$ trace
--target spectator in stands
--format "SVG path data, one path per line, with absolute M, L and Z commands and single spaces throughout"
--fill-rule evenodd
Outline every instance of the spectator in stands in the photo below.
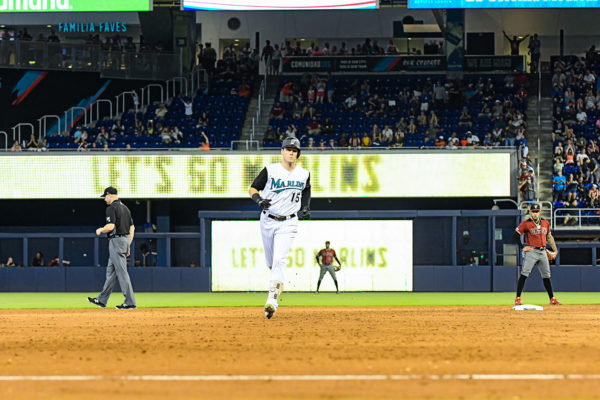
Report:
M 442 148 L 446 147 L 447 143 L 443 135 L 440 135 L 436 141 L 435 146 L 441 148 Z
M 369 132 L 364 132 L 363 134 L 361 146 L 364 147 L 371 147 L 373 143 L 372 144 L 372 140 L 368 133 Z
M 322 130 L 321 124 L 318 122 L 316 117 L 313 117 L 311 121 L 307 126 L 307 133 L 310 135 L 316 134 L 317 135 L 321 133 L 321 128 Z
M 338 147 L 343 148 L 348 147 L 349 145 L 347 138 L 346 133 L 342 132 L 342 133 L 338 141 Z
M 599 194 L 598 185 L 597 184 L 593 184 L 588 194 L 587 203 L 587 207 L 590 208 L 600 208 L 600 198 Z
M 564 195 L 566 184 L 567 184 L 566 179 L 562 174 L 562 170 L 558 170 L 556 174 L 553 178 L 553 201 L 561 201 L 564 199 Z
M 307 143 L 307 148 L 309 149 L 313 149 L 315 148 L 314 143 L 314 138 L 310 137 L 309 136 Z
M 206 112 L 202 112 L 202 114 L 198 119 L 196 126 L 197 129 L 203 129 L 208 127 L 210 122 L 210 120 Z
M 93 145 L 94 148 L 104 148 L 106 144 L 107 146 L 108 144 L 108 135 L 103 126 L 102 128 L 98 134 Z
M 566 225 L 570 225 L 572 226 L 577 224 L 578 222 L 578 217 L 579 213 L 577 210 L 573 210 L 579 208 L 579 205 L 577 200 L 573 200 L 572 202 L 566 202 L 567 206 L 565 207 L 571 210 L 567 211 L 566 216 L 564 220 L 564 224 Z
M 521 183 L 520 188 L 523 198 L 526 201 L 533 201 L 535 198 L 535 192 L 534 185 L 533 185 L 531 177 L 528 177 L 526 180 Z
M 570 202 L 577 199 L 578 186 L 578 182 L 575 178 L 573 174 L 569 174 L 569 178 L 567 179 L 566 188 L 567 201 Z
M 201 139 L 201 141 L 199 147 L 200 150 L 206 151 L 210 150 L 210 142 L 208 137 L 204 131 L 200 131 Z
M 249 98 L 251 95 L 251 90 L 250 85 L 246 82 L 242 82 L 238 87 L 238 96 L 242 98 Z
M 36 139 L 34 133 L 31 133 L 29 141 L 26 143 L 25 147 L 27 150 L 34 151 L 39 151 L 40 147 L 41 147 L 37 140 Z
M 282 106 L 280 102 L 276 102 L 274 106 L 272 107 L 271 112 L 269 116 L 269 119 L 275 119 L 282 120 L 285 116 L 285 108 Z
M 18 152 L 22 151 L 22 148 L 18 141 L 19 140 L 15 140 L 12 147 L 11 146 L 11 151 L 14 152 Z
M 56 267 L 60 265 L 60 260 L 58 256 L 55 256 L 48 264 L 49 267 Z M 70 261 L 66 260 L 63 260 L 62 263 L 64 265 L 70 265 Z
M 0 264 L 0 267 L 15 267 L 16 265 L 14 261 L 13 257 L 9 256 L 7 259 L 6 263 Z
M 381 132 L 380 139 L 382 143 L 382 144 L 386 145 L 392 142 L 393 141 L 394 133 L 390 126 L 387 123 L 384 127 L 383 131 Z
M 206 42 L 205 44 L 205 48 L 203 52 L 203 65 L 207 70 L 209 74 L 212 74 L 215 70 L 215 65 L 217 57 L 216 51 L 215 51 L 210 42 Z
M 193 103 L 191 98 L 183 98 L 181 99 L 184 106 L 185 112 L 184 112 L 187 119 L 191 119 L 193 114 Z
M 459 117 L 459 120 L 458 125 L 461 126 L 467 126 L 471 127 L 473 125 L 471 116 L 468 111 L 468 107 L 463 107 L 463 108 Z
M 519 51 L 520 43 L 526 39 L 530 35 L 528 34 L 520 39 L 515 35 L 514 35 L 512 39 L 507 35 L 505 31 L 503 31 L 503 33 L 505 37 L 509 42 L 511 50 L 511 55 L 519 55 Z
M 160 104 L 160 105 L 155 111 L 155 118 L 163 121 L 168 111 L 165 105 L 166 104 Z
M 34 257 L 31 263 L 31 266 L 38 267 L 44 266 L 43 254 L 42 253 L 38 251 Z
M 327 147 L 327 146 L 324 139 L 320 139 L 319 143 L 318 148 L 323 150 L 328 148 Z
M 270 43 L 270 40 L 266 40 L 266 43 L 262 50 L 260 58 L 265 64 L 265 69 L 267 72 L 267 74 L 272 74 L 272 70 L 271 66 L 272 58 L 274 50 Z
M 291 125 L 288 125 L 287 129 L 285 132 L 285 137 L 296 137 L 297 135 L 298 130 L 297 129 L 293 124 L 289 124 Z
M 350 138 L 349 142 L 349 146 L 352 147 L 356 148 L 360 146 L 362 142 L 360 138 L 358 137 L 356 132 L 353 132 Z
M 344 102 L 344 108 L 347 110 L 353 110 L 357 103 L 357 101 L 356 97 L 353 93 L 352 95 L 346 98 Z
M 335 139 L 331 138 L 330 138 L 328 142 L 327 148 L 331 150 L 334 150 L 336 148 Z

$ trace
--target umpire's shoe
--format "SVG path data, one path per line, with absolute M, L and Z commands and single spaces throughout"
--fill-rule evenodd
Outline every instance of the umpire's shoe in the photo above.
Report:
M 118 305 L 117 304 L 116 309 L 123 310 L 129 310 L 138 308 L 135 306 L 137 305 L 128 305 L 124 303 L 120 305 Z
M 105 308 L 106 306 L 106 305 L 102 303 L 96 298 L 89 297 L 87 298 L 89 302 L 101 308 Z

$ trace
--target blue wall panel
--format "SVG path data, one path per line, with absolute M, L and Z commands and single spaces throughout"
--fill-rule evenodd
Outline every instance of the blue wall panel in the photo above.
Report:
M 600 291 L 600 267 L 593 267 L 581 267 L 581 287 L 582 291 Z
M 181 292 L 181 275 L 180 268 L 152 268 L 153 274 L 153 291 L 158 292 Z
M 11 268 L 8 271 L 9 286 L 7 290 L 17 292 L 35 292 L 35 270 L 32 268 Z
M 206 268 L 181 268 L 181 290 L 185 292 L 206 292 L 210 290 L 209 283 L 209 279 L 210 269 Z
M 5 268 L 0 268 L 0 292 L 5 292 L 9 290 L 9 269 Z
M 94 276 L 96 268 L 92 267 L 67 267 L 65 272 L 66 290 L 73 292 L 91 292 L 100 291 L 102 287 L 96 287 L 94 279 Z
M 414 266 L 413 269 L 413 291 L 418 292 L 428 292 L 435 291 L 433 276 L 434 272 L 434 267 L 424 266 Z
M 493 272 L 493 290 L 503 292 L 516 290 L 516 283 L 518 278 L 517 271 L 517 267 L 494 267 Z
M 434 276 L 436 291 L 443 292 L 455 292 L 463 290 L 462 267 L 458 266 L 457 267 L 451 266 L 444 267 L 443 265 L 438 267 L 434 267 Z
M 582 268 L 589 268 L 587 267 L 556 267 L 551 269 L 551 279 L 554 291 L 574 291 L 572 292 L 581 291 L 582 284 L 581 275 Z
M 153 268 L 129 268 L 128 270 L 134 291 L 135 292 L 151 292 L 153 289 Z
M 491 267 L 487 266 L 480 266 L 474 267 L 466 266 L 462 267 L 463 271 L 463 290 L 466 291 L 486 292 L 491 290 Z
M 33 268 L 35 271 L 35 291 L 42 292 L 63 292 L 66 290 L 65 281 L 65 272 L 63 268 L 49 267 L 39 267 L 37 268 Z

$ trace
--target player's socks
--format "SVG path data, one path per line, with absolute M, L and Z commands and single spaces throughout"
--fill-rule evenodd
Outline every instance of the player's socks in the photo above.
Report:
M 527 278 L 526 276 L 522 275 L 520 275 L 517 286 L 517 297 L 521 297 L 522 292 L 524 287 L 525 281 Z
M 550 279 L 551 278 L 543 278 L 543 282 L 544 286 L 546 289 L 550 299 L 554 297 L 552 285 Z
M 335 282 L 336 292 L 339 292 L 338 283 L 338 281 L 336 280 L 335 279 L 334 284 Z
M 319 280 L 317 286 L 317 292 L 318 292 L 320 287 L 321 281 L 322 280 Z

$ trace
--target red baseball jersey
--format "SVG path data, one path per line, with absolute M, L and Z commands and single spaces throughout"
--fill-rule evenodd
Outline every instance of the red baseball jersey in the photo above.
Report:
M 336 251 L 330 248 L 328 249 L 324 249 L 320 250 L 317 256 L 321 258 L 321 262 L 324 264 L 332 264 L 333 262 L 334 257 L 336 257 Z
M 546 237 L 550 232 L 550 226 L 548 221 L 542 218 L 541 217 L 539 225 L 537 224 L 531 219 L 526 219 L 520 223 L 516 230 L 519 234 L 524 235 L 525 243 L 527 246 L 540 247 L 546 247 Z

